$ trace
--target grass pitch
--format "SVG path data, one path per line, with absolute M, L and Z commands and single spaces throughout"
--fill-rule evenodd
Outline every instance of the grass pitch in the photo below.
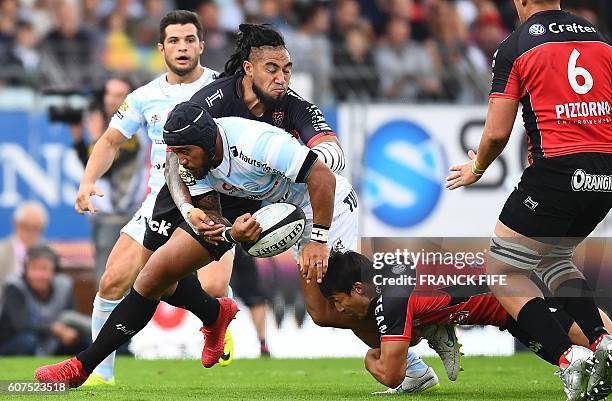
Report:
M 564 400 L 561 382 L 553 373 L 556 369 L 531 354 L 522 354 L 510 357 L 464 357 L 462 365 L 465 369 L 454 383 L 449 382 L 439 359 L 426 358 L 426 362 L 434 368 L 440 379 L 441 389 L 433 394 L 413 395 L 373 396 L 370 392 L 384 390 L 365 370 L 361 359 L 271 359 L 235 360 L 231 366 L 224 368 L 217 366 L 208 370 L 201 367 L 198 360 L 169 360 L 151 361 L 117 358 L 117 385 L 113 387 L 83 388 L 56 395 L 18 395 L 0 394 L 0 400 L 24 401 L 29 400 L 107 400 L 114 401 L 205 400 L 359 400 L 389 398 L 393 399 L 462 401 L 487 400 L 528 401 Z M 56 362 L 61 359 L 19 358 L 0 358 L 0 381 L 12 380 L 17 381 L 32 380 L 35 368 L 44 364 Z

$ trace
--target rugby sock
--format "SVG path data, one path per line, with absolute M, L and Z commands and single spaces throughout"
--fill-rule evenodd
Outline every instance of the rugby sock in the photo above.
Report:
M 217 299 L 212 297 L 202 289 L 200 283 L 195 274 L 190 274 L 178 282 L 175 292 L 171 295 L 161 299 L 174 306 L 189 310 L 201 320 L 204 326 L 212 324 L 218 317 L 220 305 Z
M 520 311 L 516 319 L 519 327 L 530 335 L 532 339 L 540 343 L 546 352 L 551 356 L 552 360 L 558 364 L 559 358 L 572 346 L 572 342 L 559 323 L 551 313 L 543 298 L 536 297 L 527 302 Z
M 92 341 L 95 341 L 101 329 L 113 310 L 122 300 L 108 300 L 100 297 L 97 292 L 93 304 L 93 309 L 91 322 L 92 336 Z M 104 380 L 109 381 L 113 378 L 114 374 L 115 353 L 114 351 L 95 368 L 94 372 L 100 375 Z
M 407 358 L 407 362 L 406 375 L 413 377 L 418 377 L 424 374 L 428 367 L 423 361 L 417 353 L 409 349 Z
M 608 334 L 605 328 L 597 307 L 592 296 L 592 292 L 587 283 L 584 279 L 575 278 L 563 282 L 557 289 L 554 295 L 557 302 L 576 322 L 588 339 L 591 345 L 603 334 Z
M 85 371 L 90 372 L 110 354 L 130 339 L 137 333 L 144 328 L 153 316 L 160 301 L 148 299 L 139 294 L 132 288 L 130 292 L 116 307 L 107 320 L 93 344 L 76 356 L 82 364 Z

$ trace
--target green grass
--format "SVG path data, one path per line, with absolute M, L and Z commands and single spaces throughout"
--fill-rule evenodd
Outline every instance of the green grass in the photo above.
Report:
M 147 361 L 119 358 L 116 371 L 118 384 L 113 387 L 78 389 L 62 395 L 0 395 L 0 400 L 24 401 L 29 400 L 115 400 L 119 401 L 190 400 L 347 400 L 381 399 L 369 393 L 385 389 L 366 372 L 361 359 L 253 360 L 236 360 L 230 367 L 222 368 L 217 366 L 209 370 L 202 368 L 198 361 L 184 360 Z M 440 360 L 427 358 L 426 362 L 434 367 L 441 381 L 441 388 L 437 393 L 422 395 L 395 395 L 391 399 L 430 400 L 465 401 L 482 400 L 542 401 L 564 399 L 560 380 L 552 374 L 556 369 L 531 354 L 523 354 L 511 357 L 478 357 L 464 358 L 462 364 L 465 369 L 454 384 L 447 380 Z M 0 380 L 31 380 L 35 368 L 44 364 L 58 361 L 58 359 L 16 358 L 0 358 Z

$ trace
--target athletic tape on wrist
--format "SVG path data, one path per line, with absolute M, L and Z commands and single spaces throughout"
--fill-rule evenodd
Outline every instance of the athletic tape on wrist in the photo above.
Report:
M 317 224 L 313 224 L 313 226 L 310 239 L 313 241 L 326 244 L 328 242 L 329 236 L 329 227 L 322 225 Z
M 224 241 L 234 244 L 238 243 L 237 242 L 231 235 L 231 227 L 227 227 L 222 233 L 222 237 L 226 240 Z
M 191 204 L 186 202 L 182 204 L 181 205 L 179 209 L 182 215 L 187 222 L 189 222 L 188 219 L 188 213 L 195 207 Z

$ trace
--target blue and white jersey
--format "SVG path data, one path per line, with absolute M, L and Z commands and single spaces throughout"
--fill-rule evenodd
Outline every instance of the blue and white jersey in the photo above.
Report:
M 311 214 L 310 199 L 305 181 L 317 159 L 317 155 L 283 130 L 265 123 L 237 117 L 226 117 L 216 119 L 223 142 L 223 160 L 220 165 L 210 171 L 205 178 L 197 181 L 197 195 L 212 190 L 232 196 L 271 202 L 287 202 L 302 207 L 307 214 Z M 336 180 L 345 181 L 343 177 L 336 175 Z
M 129 94 L 110 122 L 109 127 L 119 130 L 128 140 L 142 128 L 146 133 L 151 142 L 150 163 L 150 170 L 148 184 L 148 194 L 146 202 L 153 202 L 159 191 L 165 183 L 164 171 L 166 155 L 166 147 L 163 137 L 163 128 L 168 115 L 175 105 L 188 100 L 198 91 L 216 78 L 217 72 L 208 68 L 204 68 L 204 72 L 199 79 L 191 83 L 170 85 L 164 74 L 145 85 L 140 87 Z M 190 188 L 195 190 L 197 186 Z

